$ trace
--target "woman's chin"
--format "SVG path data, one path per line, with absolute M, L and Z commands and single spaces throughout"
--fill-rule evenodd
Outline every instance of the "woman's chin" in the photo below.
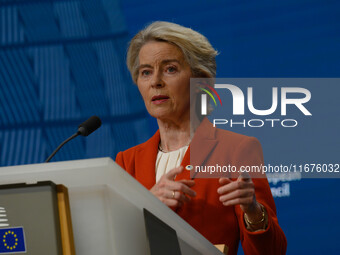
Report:
M 154 111 L 150 112 L 149 110 L 149 114 L 153 117 L 157 119 L 161 119 L 160 120 L 164 119 L 168 119 L 172 116 L 173 119 L 174 115 L 175 114 L 165 111 Z

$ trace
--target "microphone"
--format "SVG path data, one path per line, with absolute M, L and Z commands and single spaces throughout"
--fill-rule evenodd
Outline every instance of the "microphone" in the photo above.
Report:
M 79 134 L 83 136 L 87 136 L 93 132 L 101 126 L 101 122 L 100 118 L 96 116 L 93 116 L 81 124 L 79 125 L 78 130 Z
M 93 116 L 81 124 L 79 125 L 78 130 L 76 133 L 71 136 L 61 143 L 45 161 L 46 163 L 50 161 L 53 157 L 61 148 L 63 146 L 68 142 L 78 136 L 78 135 L 87 136 L 89 135 L 96 130 L 101 126 L 101 122 L 100 118 L 96 116 Z

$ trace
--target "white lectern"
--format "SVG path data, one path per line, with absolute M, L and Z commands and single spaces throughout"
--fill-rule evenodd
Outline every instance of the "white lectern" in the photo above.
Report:
M 148 247 L 143 214 L 143 208 L 147 209 L 170 226 L 176 230 L 179 240 L 180 248 L 183 255 L 214 254 L 223 254 L 207 240 L 176 214 L 156 198 L 152 194 L 121 168 L 111 158 L 93 159 L 39 164 L 5 167 L 0 167 L 0 184 L 25 183 L 34 183 L 49 180 L 57 184 L 63 184 L 68 188 L 70 201 L 75 246 L 77 255 L 148 255 Z

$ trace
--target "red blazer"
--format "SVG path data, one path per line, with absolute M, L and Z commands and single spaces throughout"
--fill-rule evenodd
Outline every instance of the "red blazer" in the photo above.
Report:
M 255 186 L 256 200 L 264 206 L 268 214 L 268 226 L 266 230 L 255 232 L 251 232 L 246 229 L 244 221 L 244 215 L 239 206 L 231 206 L 225 207 L 219 200 L 219 195 L 216 190 L 220 187 L 217 178 L 196 178 L 193 188 L 197 195 L 189 202 L 174 211 L 179 215 L 213 244 L 226 244 L 229 248 L 229 255 L 237 255 L 239 239 L 240 240 L 245 254 L 254 255 L 276 255 L 285 254 L 286 250 L 287 242 L 284 234 L 278 223 L 275 205 L 268 182 L 266 178 L 257 179 L 253 179 Z M 221 165 L 227 165 L 229 164 L 237 166 L 248 165 L 260 165 L 263 161 L 262 151 L 261 146 L 257 139 L 224 130 L 213 128 L 211 123 L 205 118 L 202 123 L 198 128 L 188 150 L 185 155 L 181 165 L 185 167 L 190 164 L 190 149 L 195 151 L 195 159 L 198 154 L 200 159 L 205 159 L 206 165 L 219 163 Z M 149 190 L 155 185 L 155 164 L 158 151 L 158 146 L 160 139 L 159 131 L 157 131 L 154 136 L 144 143 L 131 148 L 123 152 L 119 152 L 116 158 L 116 162 Z M 184 170 L 181 174 L 177 175 L 176 180 L 186 179 L 190 179 L 190 171 Z M 201 139 L 194 139 L 197 137 Z

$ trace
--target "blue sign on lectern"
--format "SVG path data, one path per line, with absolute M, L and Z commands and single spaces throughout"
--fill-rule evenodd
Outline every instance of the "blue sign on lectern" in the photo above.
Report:
M 23 227 L 13 227 L 11 228 L 6 228 L 0 229 L 0 235 L 1 239 L 0 246 L 0 254 L 5 254 L 14 253 L 12 254 L 26 252 L 25 238 L 24 233 Z

